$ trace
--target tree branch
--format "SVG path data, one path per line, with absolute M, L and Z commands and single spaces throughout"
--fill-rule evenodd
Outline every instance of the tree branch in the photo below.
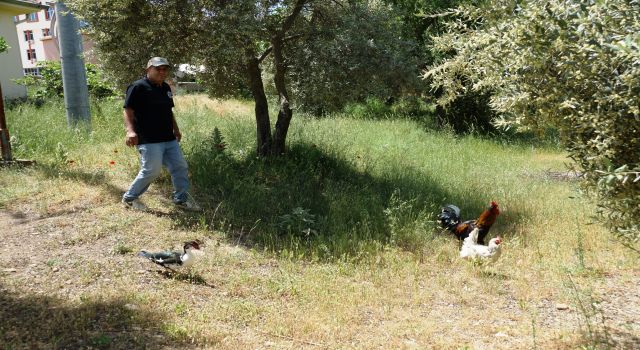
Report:
M 285 33 L 292 27 L 295 20 L 299 14 L 302 10 L 304 6 L 309 0 L 298 0 L 294 6 L 292 13 L 284 20 L 282 27 L 279 33 L 277 34 L 284 36 L 284 32 Z
M 271 45 L 270 47 L 266 49 L 258 59 L 258 63 L 260 63 L 272 52 L 273 48 Z
M 272 51 L 273 50 L 273 46 L 271 46 L 267 48 L 258 59 L 258 62 L 262 62 Z M 305 34 L 300 33 L 298 34 L 296 34 L 288 36 L 284 38 L 283 37 L 283 42 L 286 42 L 290 40 L 296 39 L 303 36 Z
M 286 42 L 290 40 L 296 39 L 303 36 L 305 34 L 300 33 L 298 34 L 296 34 L 288 36 L 283 39 L 283 42 Z

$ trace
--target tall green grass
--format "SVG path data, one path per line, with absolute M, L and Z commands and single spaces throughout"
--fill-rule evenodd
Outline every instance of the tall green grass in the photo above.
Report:
M 90 126 L 81 124 L 74 128 L 68 127 L 63 99 L 52 99 L 43 104 L 27 103 L 15 104 L 6 111 L 8 124 L 11 136 L 12 150 L 15 158 L 25 158 L 34 159 L 46 163 L 54 162 L 61 157 L 61 153 L 80 149 L 90 145 L 110 143 L 122 138 L 121 134 L 123 129 L 121 109 L 120 102 L 115 100 L 95 101 L 91 104 L 91 112 L 92 118 Z
M 529 164 L 537 150 L 526 143 L 513 144 L 471 135 L 461 136 L 424 129 L 424 124 L 405 118 L 377 120 L 348 117 L 344 115 L 316 118 L 299 114 L 293 119 L 288 138 L 288 153 L 282 157 L 263 159 L 255 156 L 255 124 L 253 114 L 244 112 L 218 113 L 197 103 L 179 109 L 176 114 L 184 136 L 183 147 L 190 166 L 194 195 L 208 210 L 191 221 L 179 219 L 177 225 L 198 223 L 227 233 L 229 239 L 254 245 L 278 255 L 314 259 L 358 259 L 390 247 L 421 254 L 440 233 L 434 219 L 441 205 L 452 202 L 460 206 L 467 218 L 474 218 L 493 199 L 506 206 L 526 200 L 541 182 L 523 177 L 523 169 L 541 173 L 547 165 L 543 163 Z M 126 182 L 137 172 L 134 152 L 124 151 L 121 100 L 107 100 L 92 104 L 92 124 L 89 130 L 67 128 L 62 101 L 52 101 L 43 106 L 19 105 L 7 111 L 16 157 L 36 159 L 44 167 L 53 163 L 64 170 L 69 159 L 79 159 L 81 171 L 90 173 L 94 163 L 105 163 L 107 159 L 128 164 L 124 172 L 102 171 L 99 175 L 100 181 Z M 170 188 L 169 181 L 161 181 L 160 186 Z M 517 217 L 524 217 L 525 213 L 516 213 Z

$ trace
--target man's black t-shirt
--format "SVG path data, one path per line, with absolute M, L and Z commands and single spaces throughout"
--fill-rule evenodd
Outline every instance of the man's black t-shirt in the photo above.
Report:
M 132 108 L 134 112 L 134 129 L 138 136 L 138 144 L 165 142 L 175 140 L 173 129 L 173 120 L 172 107 L 174 107 L 171 90 L 168 84 L 164 82 L 159 86 L 152 83 L 146 77 L 131 84 L 127 89 L 124 107 Z

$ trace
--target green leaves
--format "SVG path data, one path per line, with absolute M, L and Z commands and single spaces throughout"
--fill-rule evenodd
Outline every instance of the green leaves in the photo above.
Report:
M 0 53 L 2 53 L 8 51 L 9 47 L 5 40 L 1 35 L 0 38 Z
M 436 88 L 444 92 L 439 102 L 446 105 L 468 90 L 491 93 L 491 106 L 502 116 L 497 124 L 522 129 L 540 129 L 551 125 L 559 130 L 570 156 L 587 176 L 586 187 L 597 195 L 602 216 L 616 232 L 629 239 L 640 239 L 640 183 L 639 179 L 640 155 L 640 62 L 640 3 L 618 0 L 596 2 L 549 0 L 534 0 L 518 4 L 518 11 L 511 11 L 516 2 L 511 0 L 493 0 L 477 7 L 460 7 L 455 12 L 456 21 L 450 24 L 448 33 L 434 39 L 434 47 L 444 52 L 455 52 L 454 56 L 428 68 L 423 76 Z
M 37 63 L 40 70 L 40 76 L 35 76 L 29 75 L 15 81 L 19 84 L 34 88 L 36 92 L 33 92 L 34 97 L 40 99 L 45 99 L 54 96 L 63 97 L 63 87 L 62 80 L 61 63 L 57 61 L 43 61 Z M 108 81 L 103 72 L 95 64 L 86 64 L 87 80 L 90 95 L 95 98 L 102 98 L 112 96 L 116 94 L 113 84 Z
M 292 64 L 289 70 L 289 77 L 296 102 L 305 109 L 317 113 L 329 112 L 339 110 L 352 101 L 362 102 L 367 98 L 375 98 L 385 99 L 391 96 L 399 96 L 400 91 L 420 84 L 416 76 L 418 63 L 411 53 L 416 47 L 416 41 L 402 37 L 402 24 L 397 20 L 397 15 L 390 6 L 370 3 L 366 1 L 347 4 L 340 6 L 326 4 L 316 10 L 317 15 L 320 19 L 309 29 L 312 34 L 302 40 L 290 43 L 287 49 L 287 56 L 291 58 L 291 62 L 300 62 L 305 64 Z

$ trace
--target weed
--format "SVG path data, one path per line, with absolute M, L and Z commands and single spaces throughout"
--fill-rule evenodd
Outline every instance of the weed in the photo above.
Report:
M 299 207 L 295 207 L 289 214 L 280 215 L 276 222 L 276 227 L 286 234 L 306 237 L 308 238 L 313 235 L 318 234 L 316 230 L 312 228 L 316 222 L 315 215 L 311 214 L 310 210 Z
M 600 302 L 594 298 L 593 294 L 588 291 L 580 289 L 570 271 L 566 271 L 566 277 L 564 284 L 574 302 L 578 312 L 582 317 L 582 324 L 584 332 L 586 336 L 587 343 L 586 348 L 591 349 L 598 349 L 601 345 L 611 343 L 605 322 L 606 319 L 602 310 L 599 306 Z
M 115 254 L 124 255 L 128 254 L 134 251 L 132 247 L 126 245 L 124 242 L 120 241 L 118 241 L 116 245 L 114 247 L 113 251 Z
M 95 346 L 104 347 L 109 345 L 113 342 L 112 338 L 106 335 L 101 335 L 91 339 L 91 344 Z

